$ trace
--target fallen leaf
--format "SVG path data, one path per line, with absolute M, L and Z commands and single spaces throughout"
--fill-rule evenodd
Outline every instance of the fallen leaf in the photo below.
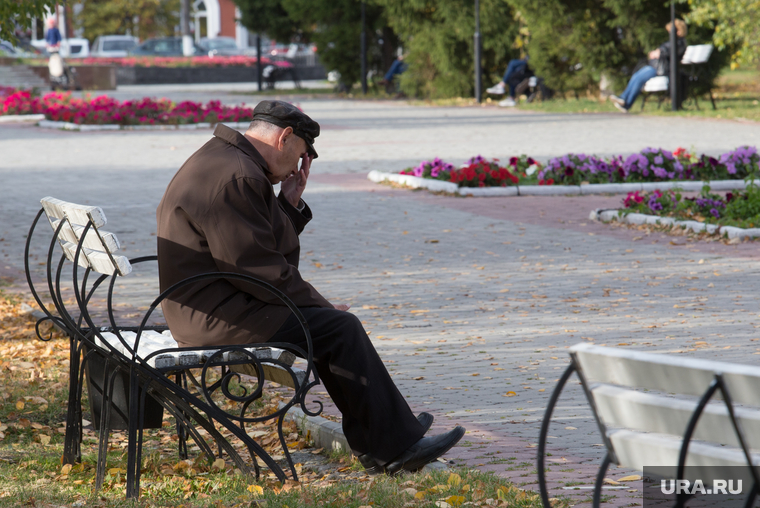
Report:
M 462 480 L 460 475 L 459 475 L 455 473 L 451 473 L 447 481 L 447 484 L 450 485 L 454 486 L 458 486 L 460 485 Z
M 61 474 L 64 475 L 68 475 L 71 470 L 73 466 L 72 464 L 66 464 L 62 466 L 61 470 Z
M 516 392 L 512 391 L 508 391 L 505 395 L 507 397 L 512 397 L 517 395 Z
M 217 458 L 212 464 L 212 468 L 216 469 L 221 470 L 225 469 L 226 465 L 225 461 L 221 458 Z
M 23 410 L 25 406 L 25 404 L 23 401 L 19 400 L 20 401 L 17 401 L 15 406 L 17 410 Z
M 263 489 L 261 486 L 255 485 L 248 485 L 247 490 L 256 496 L 261 495 L 263 495 Z
M 619 482 L 636 481 L 640 480 L 643 478 L 639 475 L 629 475 L 618 479 L 617 481 Z
M 47 435 L 40 435 L 39 437 L 41 445 L 47 445 L 50 443 L 51 439 L 51 437 Z
M 413 378 L 415 380 L 423 380 L 424 378 L 424 376 L 421 376 Z
M 567 430 L 577 430 L 577 428 L 576 427 L 568 426 L 564 428 Z

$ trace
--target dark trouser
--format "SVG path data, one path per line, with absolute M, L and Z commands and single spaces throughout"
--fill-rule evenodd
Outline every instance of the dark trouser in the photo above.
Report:
M 321 382 L 342 414 L 343 429 L 351 449 L 360 454 L 371 453 L 381 464 L 391 461 L 424 436 L 424 431 L 395 385 L 357 317 L 348 312 L 325 308 L 300 308 L 308 324 L 312 339 L 315 366 Z M 306 349 L 305 337 L 297 319 L 292 315 L 268 342 L 287 342 Z

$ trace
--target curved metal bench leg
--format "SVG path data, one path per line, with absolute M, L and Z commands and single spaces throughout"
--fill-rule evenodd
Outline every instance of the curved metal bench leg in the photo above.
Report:
M 115 369 L 111 373 L 103 387 L 102 403 L 100 415 L 99 444 L 96 472 L 95 491 L 100 490 L 104 480 L 107 461 L 108 446 L 110 433 L 111 401 L 116 376 L 119 372 L 119 369 Z M 107 359 L 105 367 L 105 372 L 109 371 L 110 362 Z
M 609 466 L 611 462 L 611 456 L 607 452 L 598 472 L 595 484 L 593 496 L 593 508 L 599 508 L 601 501 L 601 494 L 605 475 Z
M 546 486 L 545 467 L 545 454 L 546 440 L 553 411 L 564 386 L 569 378 L 576 370 L 575 364 L 572 362 L 563 374 L 553 392 L 547 407 L 542 423 L 539 439 L 537 463 L 537 468 L 539 480 L 539 486 L 542 502 L 545 508 L 551 507 Z
M 78 341 L 72 336 L 70 336 L 70 357 L 69 380 L 69 393 L 63 455 L 62 460 L 62 464 L 74 464 L 81 461 L 80 445 L 81 439 L 81 408 L 78 412 L 80 401 L 77 397 L 81 387 L 78 384 L 80 373 L 80 358 L 78 346 Z
M 758 485 L 755 483 L 753 483 L 753 486 L 749 494 L 745 503 L 744 508 L 752 508 L 755 499 L 758 493 Z

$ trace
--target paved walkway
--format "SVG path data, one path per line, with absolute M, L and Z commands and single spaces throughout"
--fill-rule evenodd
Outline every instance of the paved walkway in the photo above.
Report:
M 506 476 L 535 489 L 535 443 L 544 408 L 557 378 L 568 364 L 566 348 L 581 341 L 704 358 L 753 363 L 760 324 L 755 276 L 760 266 L 756 245 L 694 244 L 683 239 L 587 221 L 591 208 L 617 206 L 621 197 L 453 198 L 374 185 L 365 179 L 367 169 L 395 170 L 437 155 L 457 163 L 476 153 L 500 158 L 521 152 L 544 158 L 570 151 L 600 154 L 627 153 L 647 146 L 686 147 L 713 154 L 759 140 L 760 125 L 615 115 L 542 115 L 488 108 L 409 107 L 399 103 L 304 101 L 302 107 L 324 125 L 307 197 L 316 217 L 302 236 L 302 273 L 333 302 L 351 303 L 413 409 L 435 413 L 434 433 L 462 423 L 469 430 L 464 442 L 448 455 L 458 462 Z M 154 252 L 155 208 L 168 181 L 182 162 L 210 136 L 210 132 L 149 132 L 70 133 L 27 126 L 0 126 L 0 276 L 18 277 L 23 266 L 23 237 L 43 195 L 101 205 L 130 257 Z M 561 401 L 552 430 L 552 477 L 557 493 L 583 500 L 589 491 L 562 490 L 566 483 L 590 485 L 602 452 L 599 436 L 578 386 L 572 383 Z M 640 503 L 639 486 L 608 492 L 611 507 Z M 154 277 L 150 273 L 123 289 L 136 298 L 151 294 Z M 695 341 L 707 341 L 708 347 L 695 347 Z M 611 479 L 625 474 L 612 470 Z M 33 264 L 42 258 L 36 249 Z

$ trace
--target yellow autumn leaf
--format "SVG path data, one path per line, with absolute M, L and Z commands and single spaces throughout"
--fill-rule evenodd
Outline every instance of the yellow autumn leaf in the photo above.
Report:
M 629 475 L 618 479 L 617 481 L 620 482 L 637 481 L 642 479 L 643 478 L 639 475 Z
M 19 410 L 19 411 L 24 409 L 25 405 L 24 401 L 19 400 L 19 401 L 16 402 L 16 409 Z
M 248 491 L 255 495 L 263 495 L 263 489 L 261 486 L 255 485 L 249 485 L 247 488 Z
M 51 437 L 46 435 L 40 435 L 39 437 L 41 445 L 47 445 L 50 443 L 51 439 Z
M 463 503 L 465 499 L 464 496 L 461 496 L 453 495 L 446 498 L 446 502 L 454 506 L 459 506 Z
M 454 486 L 458 486 L 460 485 L 462 480 L 460 475 L 459 475 L 455 473 L 451 473 L 447 481 L 447 484 L 450 485 Z
M 414 495 L 415 499 L 424 499 L 425 495 L 425 492 L 423 491 L 419 491 Z
M 212 463 L 212 468 L 221 470 L 225 469 L 226 465 L 224 459 L 220 458 L 218 458 Z
M 516 396 L 517 395 L 516 392 L 512 391 L 508 391 L 505 395 L 505 396 L 510 397 Z
M 72 468 L 73 467 L 72 464 L 66 464 L 62 466 L 61 470 L 61 474 L 64 475 L 68 475 Z
M 125 474 L 126 472 L 127 471 L 123 469 L 116 467 L 118 468 L 112 468 L 108 469 L 108 474 L 112 475 L 113 476 L 119 474 Z

